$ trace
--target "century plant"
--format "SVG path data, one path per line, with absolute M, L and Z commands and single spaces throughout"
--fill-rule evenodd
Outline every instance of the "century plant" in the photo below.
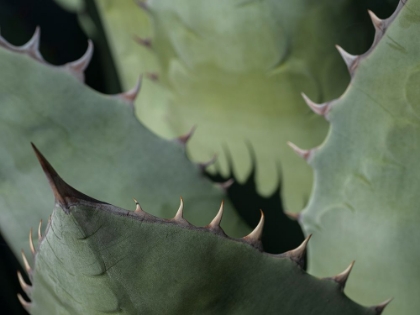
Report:
M 137 9 L 133 0 L 96 0 L 97 4 L 123 85 L 127 88 L 133 84 L 142 70 L 146 75 L 145 85 L 136 105 L 138 118 L 148 127 L 160 135 L 170 138 L 197 126 L 187 152 L 193 160 L 207 160 L 217 152 L 220 171 L 225 175 L 231 166 L 238 181 L 244 181 L 251 170 L 250 146 L 254 153 L 257 189 L 262 195 L 269 195 L 276 188 L 281 172 L 285 204 L 289 211 L 299 211 L 309 195 L 312 177 L 310 168 L 295 157 L 285 142 L 289 140 L 311 146 L 318 144 L 326 135 L 328 124 L 308 110 L 301 96 L 302 92 L 319 102 L 339 96 L 348 84 L 349 76 L 334 45 L 338 44 L 354 52 L 363 52 L 369 45 L 365 30 L 369 26 L 364 1 L 308 0 L 284 1 L 215 0 L 211 1 L 169 0 L 155 0 L 139 2 L 143 12 Z M 233 165 L 228 165 L 228 156 L 232 157 Z
M 365 47 L 365 30 L 358 37 L 346 32 L 348 25 L 361 20 L 363 4 L 356 1 L 215 1 L 157 0 L 139 3 L 145 12 L 134 13 L 127 1 L 96 0 L 124 84 L 131 83 L 135 70 L 127 68 L 130 61 L 147 74 L 131 91 L 107 96 L 90 89 L 82 81 L 94 48 L 91 42 L 84 57 L 63 66 L 51 66 L 39 52 L 39 28 L 27 45 L 13 46 L 0 36 L 0 175 L 0 229 L 16 254 L 24 247 L 22 259 L 30 284 L 20 272 L 18 279 L 27 296 L 17 295 L 24 308 L 32 314 L 304 314 L 382 314 L 392 295 L 395 299 L 385 314 L 415 314 L 419 308 L 420 272 L 416 266 L 420 253 L 417 249 L 417 156 L 420 47 L 415 40 L 419 32 L 420 0 L 401 1 L 393 15 L 384 21 L 369 11 L 376 32 L 372 46 L 362 55 L 352 55 L 340 47 L 334 52 L 336 42 L 354 51 Z M 224 169 L 223 154 L 231 155 L 238 180 L 246 176 L 248 153 L 255 152 L 258 190 L 272 186 L 273 164 L 280 160 L 285 186 L 283 193 L 293 209 L 308 188 L 308 174 L 282 148 L 287 139 L 304 146 L 319 144 L 328 121 L 331 126 L 325 141 L 313 150 L 302 150 L 289 141 L 289 145 L 314 168 L 314 189 L 305 210 L 296 216 L 307 236 L 300 246 L 280 254 L 266 253 L 263 248 L 264 212 L 256 228 L 247 226 L 242 209 L 234 209 L 226 193 L 231 182 L 216 186 L 203 173 L 212 163 L 195 164 L 185 155 L 187 147 L 193 158 L 210 156 L 216 151 Z M 143 47 L 131 48 L 120 35 L 135 24 L 139 32 L 151 32 L 153 38 L 137 37 Z M 34 156 L 29 142 L 35 143 L 66 180 L 84 193 L 66 183 L 36 147 Z M 195 136 L 178 134 L 198 122 Z M 33 229 L 40 218 L 37 243 L 33 241 Z M 166 140 L 150 132 L 145 125 L 172 139 Z M 305 129 L 292 121 L 311 122 Z M 26 255 L 28 231 L 31 256 Z M 350 77 L 347 90 L 335 100 L 344 87 Z M 309 273 L 305 272 L 307 246 Z M 138 21 L 129 19 L 140 13 Z

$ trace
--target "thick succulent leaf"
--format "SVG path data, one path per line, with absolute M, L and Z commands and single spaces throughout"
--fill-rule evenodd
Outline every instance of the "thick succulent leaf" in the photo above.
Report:
M 84 75 L 80 70 L 87 65 L 86 59 L 60 67 L 47 65 L 36 50 L 36 37 L 25 48 L 12 47 L 2 39 L 0 44 L 9 48 L 0 48 L 0 210 L 0 228 L 16 254 L 27 241 L 27 230 L 33 222 L 47 219 L 52 202 L 46 187 L 39 184 L 43 177 L 31 152 L 30 141 L 34 142 L 52 158 L 71 182 L 76 184 L 92 196 L 126 208 L 134 208 L 133 197 L 138 199 L 144 209 L 165 218 L 171 217 L 181 194 L 194 210 L 188 211 L 187 218 L 197 225 L 206 224 L 213 216 L 224 195 L 223 190 L 215 186 L 201 174 L 200 168 L 186 159 L 184 145 L 177 142 L 161 139 L 146 129 L 134 116 L 131 100 L 135 93 L 114 96 L 104 95 L 90 89 L 77 79 Z M 242 235 L 249 230 L 227 201 L 225 229 L 234 235 Z M 83 176 L 75 176 L 73 169 L 78 169 Z
M 30 303 L 20 298 L 31 314 L 157 314 L 275 314 L 336 315 L 379 314 L 378 309 L 362 307 L 348 299 L 342 292 L 340 284 L 331 279 L 317 279 L 305 273 L 293 259 L 301 258 L 303 248 L 282 255 L 270 255 L 259 250 L 259 240 L 263 225 L 259 224 L 253 233 L 242 239 L 232 239 L 226 236 L 215 221 L 203 228 L 192 226 L 180 217 L 174 220 L 163 220 L 141 211 L 137 212 L 128 211 L 90 198 L 67 185 L 57 174 L 43 157 L 38 154 L 56 198 L 56 205 L 45 235 L 41 239 L 35 258 L 34 270 L 28 269 L 33 285 L 25 288 L 31 299 Z
M 309 162 L 315 170 L 315 182 L 314 191 L 309 203 L 302 215 L 303 226 L 307 233 L 315 233 L 309 252 L 309 270 L 320 277 L 333 270 L 338 270 L 350 259 L 356 259 L 358 266 L 348 285 L 348 295 L 362 302 L 378 301 L 391 296 L 395 298 L 389 309 L 389 314 L 402 315 L 417 314 L 420 307 L 418 296 L 420 289 L 420 250 L 418 243 L 420 239 L 419 183 L 420 125 L 420 44 L 420 0 L 401 1 L 399 10 L 388 20 L 373 19 L 377 29 L 375 44 L 365 55 L 353 57 L 349 67 L 354 70 L 354 76 L 346 92 L 338 99 L 326 104 L 329 110 L 327 117 L 331 124 L 329 135 L 323 144 L 312 152 Z M 330 252 L 338 253 L 332 258 Z
M 249 141 L 256 151 L 258 189 L 261 194 L 270 195 L 278 185 L 277 168 L 281 164 L 284 181 L 284 194 L 288 211 L 300 210 L 309 194 L 312 179 L 311 170 L 304 162 L 296 160 L 286 144 L 287 140 L 297 141 L 307 146 L 313 146 L 323 139 L 327 131 L 327 124 L 307 108 L 299 93 L 304 92 L 317 101 L 338 96 L 348 83 L 348 75 L 334 46 L 339 43 L 352 51 L 363 51 L 367 46 L 365 25 L 362 16 L 366 16 L 364 1 L 309 0 L 269 1 L 225 0 L 210 1 L 170 0 L 153 0 L 142 3 L 147 12 L 136 10 L 133 0 L 96 0 L 123 82 L 126 87 L 132 85 L 140 71 L 149 73 L 149 81 L 137 103 L 139 120 L 159 134 L 168 137 L 187 131 L 193 124 L 199 126 L 188 150 L 193 159 L 203 160 L 218 152 L 222 170 L 226 173 L 228 169 L 222 146 L 226 145 L 232 153 L 236 177 L 244 182 L 252 169 L 247 147 Z M 135 36 L 143 47 L 135 42 Z

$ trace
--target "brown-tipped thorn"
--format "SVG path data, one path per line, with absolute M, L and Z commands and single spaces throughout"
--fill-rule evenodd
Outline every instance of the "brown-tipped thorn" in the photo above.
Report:
M 17 294 L 17 297 L 19 301 L 25 310 L 30 313 L 31 305 L 31 303 L 27 301 L 19 294 Z
M 379 31 L 383 31 L 384 21 L 380 19 L 370 10 L 368 10 L 368 13 L 370 17 L 375 28 L 375 30 Z
M 204 172 L 206 168 L 215 163 L 217 159 L 217 154 L 215 154 L 210 160 L 206 162 L 200 163 L 197 164 L 201 171 Z
M 130 90 L 123 93 L 117 95 L 118 97 L 119 98 L 131 104 L 135 101 L 140 91 L 142 82 L 142 76 L 139 76 L 135 86 L 131 89 Z
M 344 271 L 337 275 L 331 278 L 338 283 L 341 290 L 343 291 L 345 287 L 347 281 L 351 271 L 354 265 L 355 261 L 352 261 L 351 263 Z
M 158 74 L 154 72 L 150 72 L 146 73 L 147 78 L 148 78 L 152 81 L 157 82 L 159 79 L 159 74 Z
M 34 247 L 32 235 L 32 229 L 31 227 L 29 234 L 29 241 L 30 249 L 33 255 L 35 255 L 36 252 Z
M 88 40 L 88 46 L 86 51 L 84 55 L 80 58 L 79 59 L 68 64 L 68 67 L 72 70 L 77 73 L 82 73 L 86 69 L 89 64 L 93 54 L 93 44 L 91 40 Z
M 38 242 L 41 242 L 42 238 L 42 231 L 41 233 L 42 225 L 42 220 L 41 218 L 38 228 Z
M 258 224 L 252 232 L 243 238 L 243 239 L 252 244 L 259 244 L 261 241 L 262 234 L 264 226 L 264 220 L 265 222 L 264 214 L 262 210 L 260 210 L 261 215 L 260 220 Z
M 284 211 L 285 215 L 292 220 L 299 221 L 301 216 L 301 214 L 299 213 L 293 213 L 286 211 Z
M 314 150 L 304 150 L 296 146 L 296 145 L 289 141 L 289 142 L 286 143 L 295 151 L 295 153 L 307 161 L 311 158 L 313 151 Z
M 134 212 L 137 213 L 142 213 L 144 212 L 137 200 L 134 198 L 133 199 L 136 205 L 136 208 Z
M 306 252 L 307 244 L 310 239 L 312 235 L 311 233 L 302 243 L 300 246 L 295 249 L 289 251 L 282 254 L 278 255 L 278 257 L 287 257 L 293 261 L 299 266 L 303 269 L 304 264 L 304 260 Z
M 79 200 L 83 200 L 98 203 L 104 203 L 87 196 L 73 188 L 63 181 L 51 165 L 40 152 L 32 142 L 31 144 L 39 162 L 47 178 L 54 195 L 56 201 L 61 207 L 65 213 L 68 213 L 68 206 L 73 203 Z
M 382 314 L 384 310 L 387 306 L 393 299 L 394 298 L 391 298 L 387 300 L 378 305 L 374 306 L 371 307 L 371 308 L 375 313 L 376 315 L 380 315 Z
M 19 283 L 20 283 L 21 287 L 25 293 L 29 296 L 31 291 L 32 287 L 26 283 L 20 271 L 17 271 L 17 275 Z
M 218 212 L 214 218 L 210 223 L 208 226 L 208 228 L 212 229 L 216 229 L 220 228 L 220 224 L 223 216 L 224 206 L 224 201 L 222 201 Z
M 315 103 L 311 100 L 303 93 L 301 93 L 302 96 L 304 100 L 308 106 L 313 112 L 317 114 L 325 117 L 328 113 L 330 109 L 330 102 L 326 103 L 320 104 Z
M 194 125 L 187 134 L 181 136 L 175 139 L 178 141 L 178 142 L 185 146 L 191 138 L 193 135 L 197 127 L 198 126 Z
M 135 36 L 135 41 L 141 45 L 147 48 L 151 48 L 152 46 L 152 42 L 151 38 L 144 38 L 137 36 Z
M 32 269 L 29 264 L 27 259 L 23 250 L 21 250 L 22 257 L 25 269 L 27 271 L 28 275 L 31 275 L 32 271 Z
M 352 55 L 347 52 L 341 47 L 338 45 L 336 45 L 336 47 L 343 59 L 346 64 L 350 74 L 352 76 L 357 66 L 358 62 L 357 63 L 359 56 L 355 55 Z

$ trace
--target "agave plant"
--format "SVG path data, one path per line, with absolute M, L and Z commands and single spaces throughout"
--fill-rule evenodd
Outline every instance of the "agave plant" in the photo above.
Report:
M 414 314 L 419 307 L 420 274 L 416 263 L 420 253 L 416 248 L 418 235 L 416 159 L 418 122 L 417 115 L 420 50 L 415 40 L 419 32 L 420 0 L 401 1 L 390 18 L 380 19 L 361 1 L 213 1 L 159 0 L 140 2 L 106 0 L 88 1 L 60 0 L 61 4 L 76 12 L 84 29 L 99 43 L 96 47 L 111 50 L 121 82 L 127 91 L 110 95 L 91 90 L 83 82 L 94 48 L 90 40 L 85 54 L 78 60 L 57 67 L 47 62 L 39 51 L 40 28 L 24 46 L 15 46 L 0 36 L 0 229 L 15 255 L 20 255 L 25 272 L 17 275 L 23 291 L 17 298 L 29 314 L 328 314 Z M 296 212 L 311 189 L 311 166 L 314 172 L 314 186 L 304 211 L 298 214 L 288 214 L 300 223 L 306 236 L 304 240 L 290 232 L 294 224 L 279 209 L 259 209 L 253 205 L 278 186 L 278 168 L 282 175 L 282 197 L 287 209 Z M 210 182 L 216 172 L 236 178 L 220 184 Z M 252 193 L 241 191 L 244 180 L 252 182 Z M 368 48 L 372 23 L 375 31 L 372 45 Z M 217 162 L 200 162 L 217 154 Z M 371 6 L 386 11 L 385 2 Z M 182 134 L 196 124 L 196 133 Z M 294 144 L 304 147 L 319 146 L 305 151 Z M 32 239 L 37 226 L 38 242 Z M 238 196 L 253 206 L 238 202 Z M 59 176 L 46 157 L 65 178 Z

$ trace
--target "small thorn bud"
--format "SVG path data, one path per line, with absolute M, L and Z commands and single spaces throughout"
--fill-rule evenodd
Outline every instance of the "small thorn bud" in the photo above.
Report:
M 29 234 L 29 241 L 30 249 L 33 255 L 35 255 L 36 251 L 35 253 L 35 250 L 33 242 L 32 233 L 32 229 L 31 227 Z
M 303 269 L 304 264 L 304 260 L 306 252 L 307 244 L 310 239 L 312 235 L 311 233 L 302 243 L 300 246 L 295 249 L 289 251 L 282 254 L 278 255 L 278 257 L 287 257 L 293 261 L 299 266 Z
M 220 224 L 222 219 L 224 207 L 224 201 L 222 201 L 218 212 L 214 218 L 208 226 L 208 228 L 212 229 L 216 229 L 220 228 Z
M 295 151 L 295 153 L 307 161 L 311 158 L 313 154 L 313 150 L 305 150 L 301 149 L 291 142 L 290 141 L 286 143 Z
M 371 307 L 371 308 L 375 313 L 376 315 L 380 315 L 382 314 L 384 310 L 387 306 L 393 299 L 394 298 L 391 298 L 376 306 Z
M 261 239 L 264 226 L 264 220 L 265 222 L 264 214 L 262 210 L 260 210 L 261 215 L 260 220 L 258 224 L 252 232 L 243 238 L 243 239 L 252 244 L 261 244 Z
M 319 104 L 315 103 L 308 98 L 304 93 L 301 93 L 302 96 L 304 100 L 308 106 L 313 112 L 317 114 L 325 117 L 328 113 L 330 109 L 330 102 L 328 103 Z
M 338 283 L 341 290 L 344 291 L 345 286 L 351 271 L 354 265 L 355 261 L 352 261 L 350 265 L 341 273 L 331 278 Z
M 188 133 L 177 138 L 176 139 L 178 142 L 185 146 L 190 139 L 194 133 L 196 129 L 196 125 L 194 125 Z
M 147 48 L 151 48 L 152 46 L 152 40 L 149 38 L 144 38 L 137 36 L 136 35 L 135 40 L 136 42 L 143 46 Z

